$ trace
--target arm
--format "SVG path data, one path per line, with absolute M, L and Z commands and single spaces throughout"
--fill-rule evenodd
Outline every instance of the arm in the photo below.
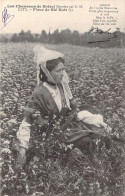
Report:
M 36 110 L 36 106 L 35 103 L 34 103 L 32 98 L 31 97 L 27 105 L 26 109 L 24 113 L 24 118 L 21 124 L 17 133 L 17 137 L 19 140 L 19 146 L 24 148 L 27 149 L 28 149 L 29 145 L 30 133 L 31 126 L 33 122 L 33 114 L 34 114 Z
M 53 100 L 51 99 L 51 95 L 43 85 L 40 85 L 35 88 L 33 93 L 27 105 L 27 107 L 24 114 L 24 119 L 23 123 L 20 126 L 19 130 L 17 134 L 18 140 L 19 138 L 19 142 L 20 148 L 19 153 L 22 152 L 23 152 L 21 156 L 21 157 L 25 157 L 22 155 L 24 155 L 26 151 L 29 147 L 29 143 L 30 133 L 31 126 L 34 120 L 36 121 L 34 122 L 42 126 L 45 124 L 48 124 L 48 119 L 44 117 L 48 116 L 54 109 L 55 109 L 53 104 Z M 38 113 L 38 117 L 37 118 L 37 112 L 43 115 L 41 117 Z M 24 125 L 25 123 L 25 127 Z
M 26 155 L 25 157 L 26 152 L 29 147 L 30 132 L 32 123 L 33 123 L 33 114 L 34 114 L 36 110 L 36 105 L 34 101 L 33 103 L 33 98 L 31 97 L 27 105 L 26 109 L 24 113 L 24 118 L 21 124 L 17 133 L 17 137 L 19 141 L 19 154 L 17 162 L 17 166 L 20 166 L 24 164 L 26 159 Z
M 30 124 L 27 122 L 26 121 L 25 117 L 21 124 L 17 133 L 17 137 L 19 141 L 19 154 L 17 162 L 17 166 L 20 166 L 24 164 L 26 159 L 26 152 L 29 147 L 30 132 L 31 124 Z
M 29 145 L 30 134 L 30 130 L 31 124 L 27 122 L 27 120 L 25 117 L 21 124 L 17 133 L 17 137 L 19 140 L 19 146 L 23 147 L 24 148 L 28 149 Z

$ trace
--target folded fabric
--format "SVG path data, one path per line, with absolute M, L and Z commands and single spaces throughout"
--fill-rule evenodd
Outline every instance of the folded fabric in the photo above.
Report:
M 77 117 L 79 121 L 83 121 L 84 123 L 91 124 L 97 127 L 102 127 L 106 128 L 107 126 L 107 124 L 103 122 L 103 118 L 102 115 L 98 114 L 93 114 L 87 111 L 88 110 L 82 110 L 84 111 L 80 111 L 77 115 Z

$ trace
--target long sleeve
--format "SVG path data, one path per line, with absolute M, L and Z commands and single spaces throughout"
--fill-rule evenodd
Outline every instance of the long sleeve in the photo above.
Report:
M 30 134 L 31 130 L 31 126 L 33 122 L 33 114 L 34 114 L 36 110 L 32 101 L 32 105 L 30 101 L 29 101 L 27 105 L 26 109 L 24 113 L 24 118 L 21 124 L 20 125 L 19 129 L 17 133 L 17 137 L 19 141 L 19 146 L 23 147 L 27 149 L 28 149 L 29 145 Z
M 38 85 L 34 90 L 28 102 L 26 109 L 24 113 L 24 119 L 21 124 L 17 133 L 17 137 L 19 140 L 19 145 L 25 148 L 28 148 L 29 144 L 30 135 L 31 127 L 32 123 L 34 122 L 42 126 L 49 123 L 47 118 L 52 112 L 54 113 L 58 112 L 58 109 L 54 100 L 51 94 L 46 87 L 42 86 L 44 85 Z
M 17 137 L 19 140 L 19 146 L 23 147 L 27 149 L 28 149 L 29 145 L 30 133 L 31 124 L 28 123 L 24 120 L 26 119 L 24 119 L 21 124 L 17 133 Z
M 19 141 L 19 146 L 23 147 L 27 149 L 29 148 L 29 143 L 31 128 L 31 126 L 33 122 L 34 121 L 33 116 L 37 110 L 37 104 L 33 101 L 33 97 L 32 95 L 28 102 L 27 106 L 24 113 L 24 118 L 22 122 L 19 127 L 19 129 L 17 133 L 17 137 Z

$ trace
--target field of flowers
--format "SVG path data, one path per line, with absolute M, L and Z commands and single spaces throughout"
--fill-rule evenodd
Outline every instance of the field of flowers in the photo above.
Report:
M 18 154 L 16 147 L 16 133 L 23 118 L 23 114 L 28 99 L 36 85 L 36 66 L 33 60 L 34 55 L 33 53 L 34 43 L 5 43 L 0 45 L 1 61 L 1 87 L 0 91 L 1 97 L 0 107 L 1 121 L 1 128 L 0 130 L 1 140 L 0 144 L 1 148 L 1 159 L 0 159 L 2 196 L 23 196 L 27 195 L 34 196 L 115 196 L 125 196 L 125 147 L 122 141 L 116 142 L 109 137 L 106 139 L 104 137 L 94 141 L 94 152 L 90 150 L 92 155 L 79 156 L 77 159 L 72 152 L 72 146 L 65 146 L 61 141 L 60 119 L 56 119 L 50 135 L 46 138 L 46 133 L 40 131 L 33 125 L 32 137 L 34 137 L 34 142 L 31 149 L 28 153 L 27 163 L 24 168 L 20 168 L 16 169 L 16 161 Z M 93 105 L 102 111 L 106 123 L 112 127 L 111 134 L 115 136 L 125 138 L 125 88 L 124 84 L 125 68 L 125 49 L 121 49 L 115 48 L 111 49 L 89 48 L 64 44 L 65 45 L 45 45 L 49 49 L 54 49 L 65 54 L 65 62 L 66 70 L 70 77 L 70 86 L 74 96 L 77 101 L 78 105 L 86 103 Z

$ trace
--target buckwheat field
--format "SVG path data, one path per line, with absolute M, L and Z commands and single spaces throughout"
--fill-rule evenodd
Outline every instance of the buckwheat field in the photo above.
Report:
M 1 157 L 0 161 L 1 173 L 2 178 L 1 183 L 2 190 L 1 195 L 5 196 L 26 196 L 24 195 L 36 196 L 121 196 L 125 195 L 125 147 L 123 141 L 116 142 L 109 137 L 107 132 L 102 138 L 94 140 L 94 154 L 90 147 L 90 155 L 85 154 L 82 157 L 75 159 L 72 154 L 72 145 L 66 146 L 61 140 L 61 130 L 59 120 L 61 119 L 56 120 L 48 137 L 46 137 L 46 132 L 40 132 L 39 127 L 32 126 L 30 150 L 27 153 L 27 164 L 22 168 L 16 169 L 16 163 L 18 152 L 16 145 L 16 133 L 23 118 L 23 114 L 28 100 L 32 92 L 36 85 L 36 65 L 34 62 L 34 54 L 33 50 L 35 43 L 5 43 L 0 45 L 1 59 L 1 87 L 0 91 L 1 97 L 0 109 L 1 119 L 1 128 L 0 130 L 1 140 L 0 144 L 1 148 Z M 45 45 L 49 49 L 54 49 L 65 54 L 65 64 L 66 70 L 71 80 L 70 85 L 73 95 L 77 101 L 78 105 L 86 103 L 94 106 L 102 111 L 104 117 L 104 121 L 112 128 L 111 133 L 115 136 L 125 138 L 125 89 L 124 85 L 125 67 L 125 49 L 113 48 L 109 49 L 89 48 L 65 44 L 61 45 Z M 32 136 L 34 139 L 32 142 Z

